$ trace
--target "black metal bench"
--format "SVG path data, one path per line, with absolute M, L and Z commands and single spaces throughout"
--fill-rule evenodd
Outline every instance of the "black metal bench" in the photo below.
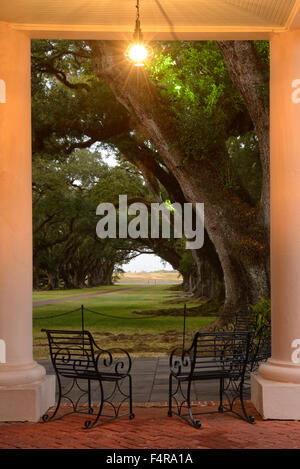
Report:
M 266 361 L 271 355 L 271 326 L 269 322 L 262 321 L 263 315 L 259 313 L 248 310 L 246 311 L 238 311 L 233 318 L 233 331 L 248 331 L 252 333 L 251 345 L 249 355 L 249 360 L 246 378 L 249 382 L 251 373 L 256 371 L 261 363 Z
M 176 414 L 197 428 L 201 427 L 200 421 L 195 419 L 195 415 L 200 415 L 207 412 L 193 414 L 191 403 L 191 386 L 193 382 L 204 380 L 218 380 L 220 402 L 218 410 L 219 413 L 230 411 L 249 422 L 254 423 L 254 417 L 248 415 L 244 402 L 244 383 L 247 370 L 249 366 L 249 360 L 251 348 L 252 334 L 246 331 L 233 331 L 229 332 L 197 332 L 191 346 L 187 351 L 180 348 L 173 351 L 170 356 L 169 397 L 169 416 Z M 239 399 L 242 413 L 234 409 L 234 404 Z M 227 399 L 229 405 L 224 405 L 223 400 L 224 395 Z M 175 389 L 172 388 L 175 380 Z M 183 412 L 187 407 L 187 413 Z
M 257 327 L 257 325 L 258 313 L 254 312 L 250 310 L 247 310 L 243 311 L 239 311 L 234 315 L 233 320 L 233 330 L 236 331 L 255 331 Z
M 42 418 L 45 423 L 54 419 L 64 397 L 71 405 L 72 410 L 56 418 L 60 418 L 74 412 L 95 415 L 95 419 L 85 421 L 85 428 L 93 428 L 96 424 L 100 425 L 107 421 L 126 415 L 131 419 L 135 417 L 132 408 L 132 381 L 130 373 L 131 367 L 131 358 L 126 351 L 119 349 L 104 350 L 98 347 L 93 338 L 91 333 L 87 331 L 53 330 L 42 329 L 47 335 L 49 344 L 51 360 L 57 377 L 58 387 L 58 401 L 52 415 L 46 414 Z M 95 413 L 91 399 L 91 384 L 94 382 L 98 383 L 99 408 Z M 129 405 L 129 413 L 120 415 L 121 405 L 128 401 Z M 81 393 L 74 403 L 71 393 L 76 385 Z M 70 386 L 63 392 L 62 379 L 71 381 Z M 88 408 L 82 408 L 81 400 L 86 395 L 88 399 Z M 105 403 L 112 409 L 112 414 L 108 415 L 103 413 Z M 128 382 L 127 393 L 120 387 L 127 380 Z M 110 383 L 110 388 L 107 397 L 104 383 Z M 117 403 L 112 401 L 118 393 L 121 400 Z M 82 380 L 87 381 L 87 389 L 83 388 Z

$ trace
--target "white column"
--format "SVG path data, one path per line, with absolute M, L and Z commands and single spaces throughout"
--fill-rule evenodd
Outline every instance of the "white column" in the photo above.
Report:
M 0 22 L 0 336 L 2 353 L 0 357 L 0 421 L 31 420 L 36 421 L 54 400 L 54 380 L 45 376 L 45 369 L 33 361 L 32 352 L 32 221 L 31 180 L 31 106 L 30 83 L 30 38 L 11 29 L 9 25 Z M 5 358 L 3 358 L 3 349 L 5 349 Z
M 300 419 L 300 30 L 274 35 L 271 40 L 271 281 L 272 303 L 272 356 L 267 363 L 261 366 L 257 377 L 252 376 L 252 401 L 264 418 L 277 419 Z

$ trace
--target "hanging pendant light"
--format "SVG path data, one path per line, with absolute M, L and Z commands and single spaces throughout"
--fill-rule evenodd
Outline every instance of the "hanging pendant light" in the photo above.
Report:
M 143 67 L 147 59 L 153 55 L 153 49 L 147 44 L 143 43 L 143 37 L 140 24 L 140 19 L 139 0 L 137 0 L 136 8 L 137 10 L 135 29 L 133 36 L 133 40 L 126 50 L 125 55 L 127 59 L 131 62 L 137 67 Z

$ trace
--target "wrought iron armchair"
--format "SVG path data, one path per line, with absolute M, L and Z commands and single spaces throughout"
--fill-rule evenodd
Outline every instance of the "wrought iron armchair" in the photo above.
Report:
M 220 332 L 196 333 L 192 345 L 188 350 L 176 349 L 170 354 L 169 397 L 169 416 L 176 414 L 196 428 L 201 428 L 201 422 L 195 419 L 195 415 L 200 415 L 208 412 L 193 413 L 191 406 L 191 386 L 193 382 L 204 380 L 219 380 L 219 388 L 220 404 L 217 412 L 231 412 L 251 423 L 255 422 L 254 417 L 248 415 L 244 402 L 244 381 L 249 359 L 251 343 L 251 333 L 244 331 L 237 332 Z M 240 401 L 242 414 L 233 408 L 236 400 Z M 227 397 L 228 405 L 223 404 L 223 396 Z M 175 389 L 172 388 L 175 380 Z M 187 407 L 187 413 L 183 412 Z M 173 401 L 175 405 L 174 411 Z
M 131 367 L 131 358 L 126 351 L 119 349 L 104 350 L 98 347 L 93 338 L 91 333 L 87 331 L 53 330 L 42 329 L 47 335 L 52 363 L 57 377 L 58 387 L 58 399 L 56 407 L 50 416 L 47 412 L 42 418 L 43 422 L 47 422 L 56 418 L 61 418 L 73 412 L 95 415 L 95 419 L 89 419 L 85 421 L 84 428 L 93 428 L 96 424 L 101 425 L 105 422 L 126 415 L 131 419 L 135 417 L 132 408 L 132 381 L 130 373 Z M 99 407 L 98 412 L 94 413 L 93 403 L 91 401 L 91 382 L 97 382 L 99 387 Z M 56 417 L 63 398 L 70 402 L 72 410 L 60 416 Z M 129 413 L 120 415 L 121 405 L 127 401 L 129 402 Z M 103 414 L 103 408 L 106 403 L 112 408 L 112 415 Z M 62 379 L 72 380 L 70 386 L 63 392 Z M 81 394 L 76 399 L 72 398 L 71 393 L 76 387 Z M 88 398 L 88 407 L 82 408 L 81 403 L 84 396 Z M 121 389 L 121 384 L 128 380 L 128 393 Z M 111 383 L 109 391 L 107 396 L 104 383 Z M 120 401 L 117 405 L 113 400 L 119 392 Z M 87 388 L 83 388 L 82 380 L 87 381 Z

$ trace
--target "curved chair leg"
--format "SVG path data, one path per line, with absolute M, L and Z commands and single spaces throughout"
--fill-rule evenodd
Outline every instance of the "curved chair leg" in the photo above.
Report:
M 89 420 L 85 421 L 84 426 L 85 429 L 90 429 L 94 427 L 97 423 L 102 413 L 104 401 L 103 388 L 102 381 L 100 380 L 97 382 L 99 383 L 100 393 L 100 404 L 98 412 L 94 420 L 93 421 Z
M 59 394 L 58 395 L 58 399 L 56 407 L 54 410 L 52 415 L 50 417 L 48 413 L 45 413 L 42 417 L 42 421 L 44 422 L 48 422 L 54 419 L 60 407 L 62 397 L 62 393 L 61 382 L 59 377 L 57 374 L 58 390 Z
M 173 413 L 172 412 L 172 374 L 170 374 L 169 377 L 169 399 L 168 416 L 171 417 L 172 417 Z
M 134 419 L 135 418 L 135 414 L 133 413 L 132 396 L 132 379 L 131 375 L 128 375 L 129 381 L 129 405 L 130 409 L 129 417 L 130 419 Z
M 187 398 L 188 412 L 193 426 L 196 428 L 200 429 L 201 427 L 201 423 L 199 420 L 195 420 L 191 408 L 191 401 L 190 397 L 191 391 L 191 380 L 189 380 L 188 383 L 187 394 Z
M 220 382 L 219 395 L 220 402 L 218 410 L 219 413 L 222 413 L 223 411 L 223 399 L 224 383 L 224 378 L 220 378 Z
M 91 414 L 93 414 L 93 411 L 91 399 L 91 383 L 89 378 L 88 380 L 88 410 L 89 408 L 88 412 Z
M 245 383 L 241 382 L 240 387 L 240 401 L 243 413 L 246 420 L 250 423 L 255 423 L 255 417 L 251 415 L 249 416 L 245 407 L 244 401 L 244 397 L 243 393 L 244 389 L 244 384 Z

